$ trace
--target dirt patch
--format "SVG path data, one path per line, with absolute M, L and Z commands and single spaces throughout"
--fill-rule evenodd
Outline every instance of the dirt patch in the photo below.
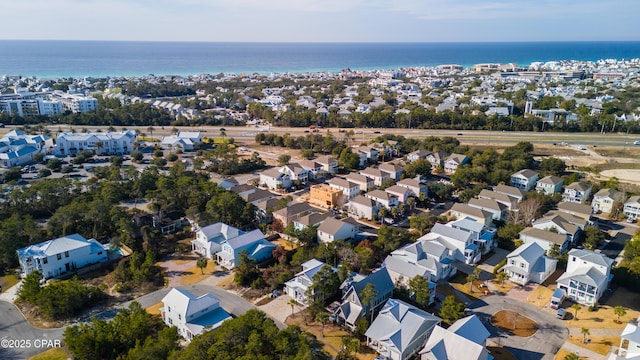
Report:
M 585 348 L 602 355 L 607 355 L 613 346 L 616 345 L 616 346 L 620 344 L 620 337 L 612 337 L 594 336 L 586 335 L 587 342 L 585 344 L 583 336 L 570 336 L 568 340 L 570 342 L 581 347 Z
M 640 169 L 613 169 L 609 170 L 605 170 L 600 172 L 600 176 L 605 177 L 615 177 L 623 181 L 636 184 L 640 184 Z M 638 165 L 637 163 L 633 165 Z
M 161 315 L 160 310 L 161 307 L 162 309 L 163 303 L 161 302 L 158 303 L 148 307 L 145 309 L 149 314 L 154 315 Z
M 503 310 L 498 312 L 491 317 L 491 321 L 492 325 L 508 332 L 513 335 L 523 337 L 528 337 L 534 334 L 538 330 L 537 323 L 530 319 L 516 312 L 508 310 Z
M 563 349 L 560 349 L 558 353 L 556 355 L 554 359 L 557 360 L 564 360 L 567 355 L 572 354 L 568 351 Z M 579 357 L 580 360 L 582 360 L 587 359 L 584 357 Z
M 499 345 L 493 342 L 489 341 L 487 343 L 487 348 L 490 353 L 494 358 L 496 360 L 517 360 L 517 359 L 511 352 Z

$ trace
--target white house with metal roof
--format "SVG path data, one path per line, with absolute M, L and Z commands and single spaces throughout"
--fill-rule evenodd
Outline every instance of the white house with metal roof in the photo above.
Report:
M 524 286 L 529 282 L 542 283 L 556 270 L 558 260 L 550 258 L 544 255 L 546 251 L 536 242 L 532 242 L 527 244 L 522 245 L 507 255 L 507 264 L 500 269 L 509 275 L 509 280 Z
M 441 280 L 450 278 L 457 273 L 457 269 L 453 264 L 455 261 L 448 248 L 439 242 L 435 241 L 416 241 L 391 252 L 385 259 L 383 263 L 394 283 L 400 282 L 408 284 L 408 281 L 418 275 L 423 277 L 431 282 L 435 283 Z
M 385 359 L 392 359 L 405 360 L 411 358 L 420 350 L 435 327 L 441 323 L 442 319 L 433 315 L 414 306 L 397 299 L 389 299 L 384 305 L 375 319 L 364 334 L 367 339 L 367 345 L 378 353 Z
M 623 208 L 623 212 L 628 219 L 632 219 L 634 220 L 640 218 L 640 196 L 631 196 L 624 204 Z
M 565 187 L 564 192 L 562 196 L 562 200 L 566 202 L 580 203 L 581 204 L 588 200 L 590 196 L 592 188 L 591 184 L 580 182 L 575 182 Z
M 431 241 L 438 242 L 445 246 L 449 251 L 451 257 L 458 261 L 468 264 L 474 264 L 478 262 L 481 256 L 479 246 L 473 242 L 474 238 L 472 232 L 438 223 L 436 223 L 428 234 L 426 234 L 418 239 L 418 241 Z
M 622 332 L 618 353 L 618 356 L 615 353 L 611 354 L 608 360 L 640 360 L 640 316 L 639 318 L 628 323 Z
M 222 249 L 222 242 L 243 234 L 242 231 L 234 227 L 221 222 L 220 222 L 200 228 L 196 233 L 196 238 L 191 241 L 192 246 L 192 250 L 208 258 L 213 259 L 216 253 Z
M 163 306 L 160 310 L 162 318 L 167 326 L 176 326 L 180 335 L 189 342 L 196 336 L 206 331 L 215 329 L 221 326 L 224 321 L 231 319 L 231 317 L 220 305 L 219 299 L 208 293 L 198 296 L 196 296 L 187 290 L 178 288 L 172 288 L 169 292 L 162 300 Z
M 565 290 L 569 298 L 576 302 L 590 306 L 595 304 L 605 292 L 613 276 L 611 270 L 614 260 L 609 258 L 604 255 L 589 250 L 579 249 L 572 249 L 568 254 L 567 267 L 566 272 L 557 279 L 557 287 Z
M 309 290 L 314 283 L 314 276 L 327 265 L 332 271 L 337 272 L 336 268 L 332 267 L 325 263 L 316 259 L 312 259 L 300 265 L 302 266 L 302 271 L 298 272 L 295 277 L 284 284 L 283 292 L 291 297 L 298 302 L 305 305 L 309 305 Z
M 528 191 L 534 188 L 539 177 L 538 173 L 532 170 L 528 169 L 524 169 L 517 172 L 511 176 L 511 181 L 510 185 L 524 191 Z
M 317 238 L 320 243 L 327 243 L 339 240 L 346 240 L 355 239 L 358 233 L 358 226 L 347 220 L 342 220 L 329 217 L 321 223 L 317 230 Z
M 221 250 L 216 253 L 218 264 L 228 269 L 232 269 L 239 264 L 239 256 L 241 252 L 246 251 L 248 257 L 258 263 L 272 257 L 272 252 L 277 246 L 266 240 L 264 234 L 258 229 L 254 230 L 226 240 L 221 243 Z
M 70 235 L 28 246 L 17 250 L 18 258 L 21 269 L 21 276 L 26 276 L 33 272 L 38 271 L 45 279 L 58 278 L 69 274 L 80 268 L 90 265 L 108 261 L 107 249 L 95 239 L 88 240 L 79 234 Z
M 487 360 L 492 359 L 486 346 L 486 341 L 491 335 L 476 315 L 472 315 L 458 320 L 447 329 L 440 326 L 436 326 L 427 341 L 420 353 L 420 360 Z

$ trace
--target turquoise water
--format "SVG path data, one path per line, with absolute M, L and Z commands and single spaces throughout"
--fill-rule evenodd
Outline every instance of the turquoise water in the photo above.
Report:
M 373 69 L 392 69 L 453 63 L 465 66 L 486 62 L 515 63 L 525 66 L 535 61 L 568 60 L 630 59 L 640 57 L 640 42 L 520 42 L 498 43 L 249 43 L 163 42 L 81 41 L 44 41 L 0 40 L 0 75 L 21 75 L 47 78 L 93 76 L 163 75 L 167 74 L 184 75 L 203 73 L 217 74 L 221 72 L 248 73 L 339 71 L 346 68 L 366 70 Z

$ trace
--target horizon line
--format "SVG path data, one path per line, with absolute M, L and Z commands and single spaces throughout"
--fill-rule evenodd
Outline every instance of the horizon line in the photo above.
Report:
M 638 43 L 640 40 L 477 40 L 435 41 L 248 41 L 244 40 L 238 41 L 214 40 L 130 40 L 108 39 L 12 39 L 0 39 L 0 41 L 32 41 L 37 42 L 41 41 L 60 42 L 137 42 L 160 43 L 224 43 L 259 44 L 464 44 L 515 43 Z

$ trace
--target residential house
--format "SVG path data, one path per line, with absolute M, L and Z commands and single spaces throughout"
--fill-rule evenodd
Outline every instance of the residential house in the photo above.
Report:
M 524 169 L 517 172 L 511 176 L 511 181 L 510 185 L 524 191 L 528 191 L 534 188 L 540 175 L 538 173 L 532 170 L 528 169 Z
M 379 154 L 378 150 L 372 147 L 366 146 L 361 146 L 356 149 L 355 153 L 359 153 L 364 155 L 366 161 L 370 162 L 374 162 L 378 161 L 378 158 Z
M 564 202 L 564 201 L 557 204 L 557 211 L 563 213 L 572 215 L 583 219 L 590 225 L 594 224 L 592 215 L 593 211 L 592 207 L 589 205 L 577 203 L 569 202 Z
M 457 269 L 453 264 L 455 260 L 448 248 L 440 242 L 424 240 L 408 244 L 392 252 L 385 259 L 383 264 L 386 268 L 394 283 L 402 283 L 408 286 L 408 281 L 416 276 L 421 276 L 433 283 L 453 277 L 456 273 Z
M 473 198 L 469 200 L 468 205 L 475 208 L 485 211 L 492 214 L 492 220 L 505 220 L 506 214 L 507 206 L 497 201 L 492 199 L 480 198 Z
M 337 240 L 348 240 L 355 239 L 358 232 L 358 227 L 356 222 L 349 218 L 342 220 L 329 217 L 321 223 L 317 230 L 317 238 L 320 243 L 328 243 Z
M 374 185 L 377 186 L 382 186 L 383 183 L 387 180 L 391 179 L 391 178 L 388 173 L 375 168 L 369 167 L 360 171 L 360 174 L 370 178 L 373 179 Z
M 560 234 L 565 235 L 572 244 L 577 240 L 579 235 L 583 230 L 587 223 L 584 219 L 576 217 L 572 215 L 564 213 L 550 211 L 541 218 L 533 222 L 532 226 L 535 228 L 551 231 L 556 231 Z
M 465 155 L 453 153 L 446 158 L 444 162 L 444 170 L 445 174 L 454 174 L 457 170 L 459 166 L 466 164 L 470 162 L 470 158 Z
M 411 191 L 410 196 L 414 197 L 419 198 L 421 193 L 423 193 L 426 199 L 428 195 L 428 186 L 424 183 L 422 183 L 419 179 L 415 178 L 411 178 L 409 179 L 403 179 L 397 182 L 396 185 L 407 188 Z
M 362 195 L 359 195 L 354 198 L 347 204 L 348 212 L 353 215 L 359 218 L 363 218 L 373 220 L 378 216 L 378 210 L 382 205 L 377 202 L 376 201 Z
M 559 193 L 562 189 L 563 185 L 563 179 L 555 176 L 550 175 L 538 180 L 535 187 L 536 191 L 545 193 L 546 194 L 551 195 L 555 193 Z
M 400 166 L 400 165 L 388 162 L 386 163 L 380 164 L 378 168 L 379 170 L 388 174 L 390 178 L 396 181 L 400 180 L 404 172 L 404 167 Z M 375 177 L 374 180 L 375 182 Z
M 244 193 L 239 196 L 247 202 L 255 205 L 258 203 L 271 198 L 274 198 L 276 195 L 264 189 L 257 188 L 253 191 Z
M 44 135 L 29 135 L 19 130 L 12 130 L 0 138 L 0 167 L 10 168 L 16 166 L 21 166 L 33 161 L 33 156 L 38 153 L 45 154 L 50 152 L 54 145 L 51 137 Z
M 196 238 L 191 241 L 192 246 L 192 250 L 205 257 L 212 259 L 214 258 L 216 253 L 220 251 L 222 242 L 231 238 L 241 235 L 242 231 L 234 227 L 221 222 L 220 222 L 200 228 L 196 233 Z
M 279 221 L 286 227 L 294 221 L 299 219 L 304 216 L 317 211 L 306 202 L 300 203 L 289 203 L 287 206 L 272 213 L 273 219 Z
M 501 204 L 506 207 L 506 210 L 517 210 L 518 204 L 518 200 L 503 193 L 499 193 L 488 189 L 483 189 L 478 195 L 478 199 L 488 199 L 493 200 Z
M 593 197 L 591 204 L 593 211 L 594 212 L 612 213 L 614 206 L 616 202 L 622 205 L 625 200 L 625 194 L 626 193 L 611 189 L 605 188 L 598 191 Z
M 341 208 L 346 202 L 346 196 L 343 196 L 343 190 L 324 184 L 319 184 L 310 187 L 310 195 L 309 202 L 320 207 L 327 208 Z
M 367 339 L 367 345 L 378 353 L 385 359 L 391 359 L 406 360 L 411 358 L 420 350 L 435 327 L 441 323 L 441 319 L 433 315 L 414 306 L 397 299 L 389 299 L 384 305 L 375 319 L 364 334 Z
M 288 174 L 280 172 L 280 169 L 276 168 L 272 168 L 262 171 L 260 174 L 260 185 L 265 186 L 272 190 L 279 189 L 289 189 L 291 186 L 291 178 Z
M 623 212 L 627 218 L 635 220 L 636 219 L 640 218 L 640 196 L 631 196 L 624 204 L 623 208 Z
M 640 359 L 640 316 L 639 318 L 627 324 L 622 332 L 619 348 L 617 357 L 615 354 L 610 355 L 609 360 L 627 360 L 632 359 L 636 360 Z
M 581 249 L 573 249 L 568 252 L 567 268 L 564 274 L 559 277 L 557 281 L 557 287 L 565 290 L 569 298 L 574 301 L 584 305 L 591 306 L 598 302 L 601 297 L 607 289 L 612 278 L 611 269 L 615 261 L 602 254 L 593 251 Z
M 531 227 L 527 227 L 519 233 L 519 239 L 525 244 L 536 242 L 547 254 L 553 245 L 558 245 L 560 253 L 564 253 L 569 247 L 571 243 L 565 235 L 546 230 Z
M 498 186 L 494 186 L 493 191 L 499 193 L 504 194 L 510 197 L 515 199 L 518 203 L 522 201 L 526 195 L 524 191 L 515 187 L 511 186 L 503 185 L 496 185 Z
M 458 203 L 454 203 L 450 211 L 450 215 L 458 219 L 468 217 L 473 219 L 488 227 L 493 227 L 493 214 L 481 209 L 464 204 Z
M 374 271 L 366 277 L 356 275 L 352 275 L 345 280 L 341 286 L 342 294 L 342 302 L 334 314 L 337 324 L 348 326 L 351 330 L 355 329 L 356 322 L 360 317 L 365 316 L 370 318 L 371 312 L 380 307 L 393 295 L 394 285 L 386 269 L 384 267 Z M 362 298 L 362 290 L 370 283 L 373 285 L 377 292 L 375 297 L 369 303 L 363 303 Z
M 330 174 L 334 174 L 337 172 L 338 168 L 338 163 L 334 157 L 327 155 L 322 155 L 313 160 L 322 166 L 322 169 L 326 172 Z
M 279 198 L 270 198 L 266 199 L 263 199 L 255 203 L 256 209 L 256 218 L 258 222 L 271 223 L 273 220 L 273 211 L 276 210 L 279 205 Z
M 254 230 L 226 240 L 221 243 L 221 250 L 216 255 L 218 264 L 228 269 L 232 269 L 239 264 L 239 257 L 242 251 L 246 251 L 247 256 L 258 263 L 272 257 L 272 252 L 277 246 L 266 240 L 264 234 L 258 229 Z
M 87 239 L 76 233 L 25 247 L 17 250 L 21 276 L 25 277 L 33 272 L 37 271 L 46 279 L 62 277 L 70 274 L 83 267 L 94 264 L 105 262 L 108 260 L 107 250 L 104 246 L 94 239 Z
M 479 246 L 473 242 L 474 238 L 472 233 L 459 228 L 450 227 L 440 223 L 436 223 L 433 227 L 430 232 L 419 238 L 418 241 L 431 241 L 438 242 L 446 247 L 450 251 L 450 256 L 456 260 L 466 264 L 476 264 L 480 259 L 481 255 Z
M 175 135 L 163 136 L 161 143 L 162 149 L 172 150 L 176 150 L 180 149 L 186 151 L 193 151 L 202 140 L 202 136 L 200 132 L 179 132 Z
M 374 190 L 365 194 L 364 196 L 373 200 L 385 207 L 388 210 L 392 210 L 390 209 L 399 206 L 399 201 L 398 196 L 386 192 L 382 190 Z
M 344 178 L 348 181 L 352 183 L 358 184 L 359 188 L 360 186 L 360 191 L 364 192 L 368 192 L 370 190 L 374 188 L 374 180 L 371 178 L 367 176 L 361 174 L 355 173 L 350 173 Z
M 424 159 L 426 160 L 429 155 L 433 153 L 432 152 L 428 150 L 424 149 L 420 149 L 415 151 L 408 154 L 407 157 L 407 161 L 411 162 L 411 163 L 419 160 Z
M 326 174 L 325 170 L 324 170 L 322 165 L 318 163 L 313 160 L 300 160 L 297 164 L 305 170 L 307 171 L 307 176 L 308 180 L 316 180 L 325 178 Z
M 575 182 L 565 187 L 563 195 L 562 200 L 566 202 L 580 203 L 581 204 L 588 200 L 591 192 L 592 187 L 590 184 L 579 182 Z
M 341 190 L 346 199 L 349 200 L 353 199 L 355 196 L 359 195 L 361 190 L 358 184 L 339 177 L 334 177 L 328 181 L 328 185 L 336 189 Z
M 399 205 L 400 204 L 406 204 L 409 197 L 413 197 L 412 192 L 409 188 L 396 185 L 394 185 L 390 187 L 385 189 L 384 191 L 389 194 L 398 198 Z
M 472 236 L 472 242 L 478 246 L 482 254 L 486 254 L 495 248 L 496 244 L 494 240 L 494 237 L 497 230 L 493 228 L 488 228 L 481 223 L 468 217 L 449 222 L 446 225 L 451 227 L 469 232 Z
M 223 322 L 232 318 L 220 305 L 220 300 L 211 294 L 207 293 L 197 296 L 184 289 L 172 288 L 166 296 L 161 300 L 163 305 L 160 311 L 164 323 L 168 326 L 176 326 L 179 335 L 189 342 L 196 336 L 202 334 L 203 332 L 216 329 L 221 326 Z
M 314 275 L 325 267 L 327 267 L 336 272 L 336 268 L 330 266 L 323 262 L 316 259 L 312 259 L 300 265 L 302 266 L 302 271 L 296 273 L 294 278 L 288 281 L 284 285 L 283 292 L 287 294 L 299 303 L 306 305 L 310 304 L 309 294 L 323 301 L 327 295 L 317 294 L 312 290 L 308 290 L 314 285 Z
M 331 212 L 320 213 L 318 212 L 314 212 L 307 215 L 301 217 L 293 221 L 294 229 L 300 231 L 306 229 L 304 228 L 319 226 L 322 222 L 333 216 Z
M 539 284 L 545 281 L 556 269 L 558 260 L 545 256 L 545 250 L 536 242 L 532 242 L 527 244 L 522 245 L 507 255 L 507 263 L 501 270 L 508 274 L 510 280 L 523 286 L 530 282 L 534 282 Z
M 491 335 L 479 318 L 475 314 L 458 320 L 447 329 L 440 326 L 435 327 L 423 349 L 420 352 L 420 360 L 489 360 L 494 358 L 488 352 L 486 341 Z
M 278 169 L 279 171 L 290 176 L 291 180 L 300 182 L 303 184 L 307 183 L 309 179 L 309 171 L 297 163 L 290 163 Z
M 450 154 L 446 152 L 442 151 L 437 151 L 435 152 L 430 153 L 432 154 L 427 155 L 426 160 L 430 162 L 431 164 L 432 170 L 434 170 L 438 168 L 440 168 L 444 169 L 444 162 L 445 160 Z

